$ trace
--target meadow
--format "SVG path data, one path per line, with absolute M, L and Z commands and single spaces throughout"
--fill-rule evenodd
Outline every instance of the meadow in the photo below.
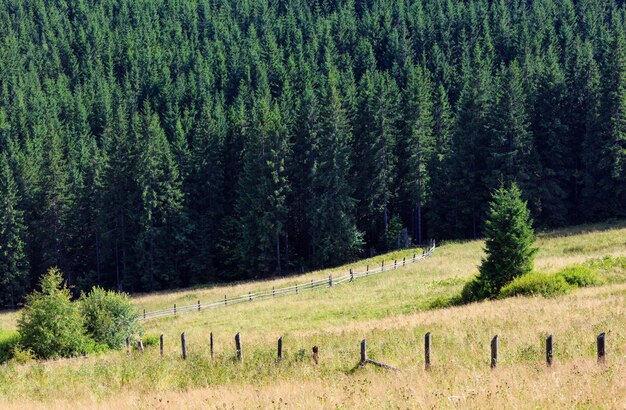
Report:
M 604 285 L 578 289 L 566 295 L 552 298 L 519 297 L 444 308 L 435 308 L 448 298 L 459 293 L 465 282 L 475 274 L 482 255 L 482 242 L 445 243 L 438 247 L 431 258 L 334 288 L 146 321 L 144 339 L 148 345 L 144 353 L 110 352 L 100 356 L 51 364 L 13 363 L 0 367 L 0 408 L 50 408 L 85 407 L 108 408 L 340 408 L 368 407 L 409 408 L 435 407 L 454 408 L 492 407 L 527 408 L 548 407 L 623 408 L 626 398 L 626 268 L 626 223 L 582 226 L 540 234 L 537 243 L 540 248 L 535 264 L 536 270 L 552 273 L 566 267 L 595 260 L 605 281 Z M 237 295 L 346 273 L 350 267 L 356 270 L 413 255 L 412 249 L 333 269 L 278 279 L 136 296 L 133 300 L 139 311 L 218 300 L 227 295 Z M 369 357 L 402 369 L 394 372 L 370 366 L 359 368 L 359 340 L 367 338 Z M 602 366 L 595 362 L 595 337 L 607 331 L 607 362 Z M 496 370 L 489 368 L 489 341 L 496 333 L 500 339 L 500 359 Z M 423 336 L 431 331 L 433 365 L 430 371 L 424 371 Z M 545 367 L 544 340 L 549 333 L 555 337 L 554 366 Z M 15 328 L 16 313 L 0 314 L 0 326 L 5 334 Z M 234 334 L 240 331 L 243 342 L 243 362 L 235 360 Z M 186 332 L 189 356 L 185 362 L 180 358 L 180 333 Z M 282 336 L 284 340 L 284 360 L 276 363 L 276 340 Z M 311 346 L 320 346 L 320 364 L 314 365 L 310 358 Z M 214 334 L 215 356 L 212 361 L 209 350 L 209 332 Z M 157 338 L 164 334 L 165 356 L 160 358 Z

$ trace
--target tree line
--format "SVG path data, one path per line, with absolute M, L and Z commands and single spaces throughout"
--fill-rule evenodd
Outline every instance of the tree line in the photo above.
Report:
M 336 264 L 425 239 L 474 238 L 482 234 L 490 191 L 516 181 L 538 227 L 551 227 L 626 216 L 626 11 L 623 1 L 421 0 L 0 0 L 0 305 L 15 305 L 49 267 L 58 266 L 74 289 L 89 289 L 93 284 L 134 292 L 275 275 Z

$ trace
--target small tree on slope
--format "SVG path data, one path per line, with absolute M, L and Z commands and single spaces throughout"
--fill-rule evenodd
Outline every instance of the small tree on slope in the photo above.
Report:
M 471 289 L 471 299 L 477 300 L 498 295 L 500 289 L 515 278 L 531 271 L 533 267 L 534 258 L 538 248 L 532 246 L 535 240 L 531 217 L 526 202 L 521 200 L 521 192 L 514 182 L 509 189 L 502 186 L 493 193 L 485 226 L 486 242 L 485 251 L 487 256 L 482 259 L 478 277 L 466 287 L 464 298 L 467 299 L 469 295 L 465 293 Z

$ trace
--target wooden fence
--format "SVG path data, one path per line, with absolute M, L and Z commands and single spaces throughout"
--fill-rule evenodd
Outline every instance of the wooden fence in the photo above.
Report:
M 369 364 L 395 371 L 400 371 L 400 369 L 378 361 L 373 360 L 368 356 L 367 349 L 367 341 L 364 339 L 360 341 L 360 355 L 358 363 L 362 368 Z M 429 332 L 424 335 L 424 367 L 426 371 L 432 370 L 433 365 L 432 334 Z M 603 332 L 596 337 L 597 362 L 601 364 L 606 363 L 606 333 Z M 499 359 L 499 336 L 495 335 L 490 342 L 490 367 L 495 370 L 498 367 Z M 550 368 L 553 364 L 554 352 L 553 335 L 548 335 L 545 341 L 545 355 L 546 365 Z M 241 333 L 237 333 L 234 338 L 235 343 L 234 348 L 235 357 L 237 361 L 243 362 L 244 357 L 243 352 L 243 343 Z M 187 360 L 188 356 L 187 341 L 185 331 L 181 335 L 181 356 L 183 360 Z M 279 337 L 277 341 L 276 361 L 280 363 L 283 359 L 283 348 L 284 344 L 283 337 Z M 316 365 L 319 360 L 319 346 L 313 346 L 311 356 L 312 359 Z M 213 333 L 210 333 L 210 356 L 213 361 L 214 358 L 214 342 Z M 160 354 L 162 358 L 164 354 L 164 335 L 160 334 Z M 127 354 L 131 354 L 130 347 L 131 343 L 127 338 Z M 140 351 L 144 353 L 143 344 L 139 340 Z
M 231 305 L 258 300 L 269 299 L 282 296 L 298 294 L 307 291 L 326 288 L 330 288 L 355 281 L 357 279 L 369 276 L 374 274 L 396 269 L 407 264 L 414 263 L 431 256 L 435 249 L 435 241 L 432 240 L 428 249 L 423 250 L 421 254 L 414 253 L 412 258 L 404 258 L 400 261 L 394 260 L 392 265 L 385 266 L 385 261 L 383 260 L 380 266 L 372 269 L 367 265 L 365 271 L 356 272 L 352 269 L 345 275 L 333 278 L 332 274 L 327 278 L 301 283 L 286 287 L 280 288 L 273 288 L 258 292 L 245 294 L 235 297 L 228 298 L 225 294 L 223 300 L 203 304 L 199 299 L 196 304 L 183 306 L 178 306 L 174 303 L 173 308 L 148 312 L 144 309 L 139 319 L 145 320 L 184 313 L 224 307 Z

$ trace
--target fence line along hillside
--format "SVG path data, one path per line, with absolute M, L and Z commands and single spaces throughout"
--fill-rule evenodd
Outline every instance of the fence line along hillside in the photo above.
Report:
M 145 320 L 174 315 L 186 312 L 190 312 L 223 307 L 240 303 L 272 298 L 289 295 L 293 295 L 308 291 L 324 288 L 329 288 L 348 283 L 360 278 L 379 273 L 422 260 L 432 255 L 436 247 L 434 239 L 427 250 L 423 251 L 421 255 L 415 254 L 409 259 L 404 258 L 400 261 L 394 260 L 393 264 L 385 265 L 385 260 L 382 261 L 380 266 L 372 269 L 368 266 L 365 271 L 355 272 L 350 269 L 348 274 L 333 278 L 331 274 L 328 278 L 325 278 L 281 288 L 274 288 L 258 292 L 244 294 L 233 298 L 228 298 L 225 294 L 224 299 L 204 304 L 199 301 L 196 304 L 176 307 L 176 303 L 172 308 L 162 310 L 147 312 L 144 310 L 140 317 L 141 319 Z

